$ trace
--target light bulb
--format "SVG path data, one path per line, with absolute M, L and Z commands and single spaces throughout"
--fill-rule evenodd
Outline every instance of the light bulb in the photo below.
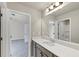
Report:
M 59 2 L 57 2 L 56 1 L 55 6 L 59 6 Z
M 49 9 L 47 7 L 46 12 L 49 12 Z
M 53 5 L 52 5 L 48 8 L 53 9 Z

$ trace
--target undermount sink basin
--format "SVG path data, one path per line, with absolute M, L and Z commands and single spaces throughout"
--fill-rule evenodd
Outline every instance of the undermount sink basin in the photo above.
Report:
M 44 41 L 43 44 L 46 44 L 52 46 L 54 45 L 54 42 L 48 41 Z

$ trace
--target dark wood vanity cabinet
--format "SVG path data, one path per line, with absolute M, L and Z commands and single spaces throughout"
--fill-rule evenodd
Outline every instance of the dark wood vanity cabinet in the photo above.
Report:
M 46 49 L 37 43 L 33 41 L 32 42 L 32 56 L 35 57 L 57 57 L 57 56 Z

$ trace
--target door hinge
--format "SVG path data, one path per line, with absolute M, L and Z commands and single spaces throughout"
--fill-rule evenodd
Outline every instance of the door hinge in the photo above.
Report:
M 0 40 L 2 40 L 2 37 L 0 37 Z
M 2 15 L 2 13 L 0 13 L 0 18 Z

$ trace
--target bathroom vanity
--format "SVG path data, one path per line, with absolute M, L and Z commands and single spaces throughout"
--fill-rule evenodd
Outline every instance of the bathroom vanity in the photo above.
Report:
M 56 57 L 58 56 L 52 53 L 44 47 L 37 43 L 38 42 L 32 41 L 33 45 L 33 56 L 38 57 Z M 35 52 L 35 53 L 34 54 L 34 52 Z
M 33 45 L 32 43 L 32 56 L 35 57 L 78 57 L 79 55 L 79 50 L 65 46 L 55 42 L 53 42 L 49 40 L 42 38 L 33 38 L 32 41 Z

